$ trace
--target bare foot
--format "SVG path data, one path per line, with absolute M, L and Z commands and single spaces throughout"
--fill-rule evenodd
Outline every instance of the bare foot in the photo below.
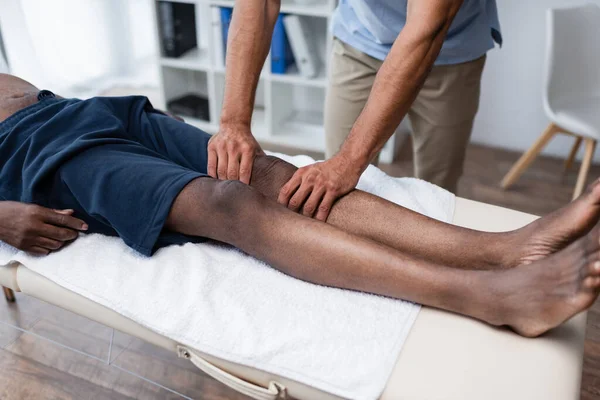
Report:
M 586 192 L 576 200 L 554 212 L 537 220 L 514 233 L 512 242 L 514 243 L 513 249 L 520 246 L 522 250 L 515 253 L 515 257 L 506 263 L 511 267 L 531 263 L 542 259 L 564 248 L 585 235 L 596 225 L 600 218 L 600 179 L 588 186 Z
M 600 227 L 596 227 L 586 235 L 559 251 L 543 259 L 521 267 L 503 271 L 498 271 L 490 277 L 495 281 L 490 283 L 492 296 L 496 308 L 489 314 L 493 318 L 489 322 L 496 325 L 507 325 L 523 336 L 532 337 L 538 336 L 559 325 L 579 313 L 589 308 L 597 298 L 600 291 Z

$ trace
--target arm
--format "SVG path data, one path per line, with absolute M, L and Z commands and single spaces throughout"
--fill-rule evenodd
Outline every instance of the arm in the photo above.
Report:
M 361 172 L 367 167 L 370 161 L 385 144 L 405 116 L 425 81 L 440 51 L 449 27 L 464 0 L 413 0 L 408 3 L 407 23 L 395 42 L 389 54 L 378 73 L 365 108 L 355 123 L 346 141 L 340 150 L 339 155 L 347 159 L 353 167 Z
M 402 30 L 378 73 L 366 105 L 353 127 L 347 139 L 338 153 L 330 160 L 299 169 L 289 182 L 282 188 L 278 201 L 296 212 L 302 208 L 305 215 L 312 216 L 316 213 L 316 219 L 326 220 L 330 210 L 336 199 L 354 189 L 362 173 L 367 167 L 370 161 L 390 137 L 406 114 L 428 75 L 440 51 L 449 28 L 464 0 L 409 0 L 406 25 Z
M 44 255 L 61 248 L 66 244 L 76 239 L 79 231 L 85 231 L 89 228 L 84 222 L 72 216 L 74 210 L 52 210 L 32 204 L 28 204 L 10 201 L 0 201 L 0 240 L 21 250 L 40 255 Z
M 226 64 L 226 81 L 223 106 L 220 121 L 220 130 L 209 142 L 208 174 L 215 178 L 240 180 L 245 183 L 249 184 L 254 157 L 263 152 L 252 135 L 250 128 L 256 90 L 261 70 L 269 50 L 274 27 L 280 8 L 280 0 L 246 0 L 236 2 L 230 27 L 228 37 Z

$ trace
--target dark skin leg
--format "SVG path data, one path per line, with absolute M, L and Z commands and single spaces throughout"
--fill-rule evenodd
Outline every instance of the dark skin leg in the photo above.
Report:
M 442 223 L 360 190 L 354 190 L 336 202 L 329 215 L 327 222 L 343 230 L 432 261 L 441 264 L 464 269 L 490 269 L 509 268 L 539 260 L 561 249 L 591 231 L 600 217 L 600 185 L 598 181 L 589 187 L 586 193 L 574 202 L 516 231 L 501 233 L 482 232 Z M 265 156 L 256 158 L 253 171 L 251 185 L 269 199 L 276 200 L 281 188 L 291 177 L 298 168 L 276 157 Z M 307 216 L 312 216 L 316 210 L 306 210 L 297 205 L 295 210 Z
M 372 195 L 356 190 L 341 198 L 332 209 L 328 222 L 344 230 L 445 265 L 460 268 L 492 269 L 512 267 L 533 262 L 553 253 L 589 232 L 600 216 L 600 185 L 591 185 L 587 193 L 570 205 L 519 230 L 503 234 L 480 232 L 461 228 L 438 222 Z M 281 188 L 297 170 L 294 166 L 273 157 L 258 157 L 255 162 L 251 184 L 269 199 L 276 199 Z M 15 76 L 0 73 L 0 122 L 17 111 L 37 101 L 38 88 Z M 315 210 L 303 210 L 304 215 L 313 215 Z
M 318 284 L 378 294 L 407 300 L 473 317 L 495 325 L 507 325 L 524 336 L 537 336 L 556 326 L 589 307 L 597 297 L 600 286 L 600 242 L 597 228 L 559 252 L 520 268 L 492 271 L 464 270 L 433 263 L 368 239 L 344 231 L 331 225 L 301 216 L 268 199 L 255 189 L 236 181 L 219 181 L 208 178 L 200 178 L 189 184 L 175 200 L 166 227 L 171 230 L 187 234 L 206 237 L 230 244 L 294 277 Z

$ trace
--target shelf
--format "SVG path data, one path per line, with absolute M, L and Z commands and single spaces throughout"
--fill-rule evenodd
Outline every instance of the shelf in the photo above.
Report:
M 300 15 L 322 17 L 329 17 L 332 13 L 332 11 L 326 2 L 317 0 L 312 4 L 299 4 L 291 0 L 282 0 L 280 12 L 284 13 Z M 210 5 L 225 7 L 233 7 L 235 2 L 232 0 L 209 0 Z
M 282 123 L 274 128 L 274 132 L 269 138 L 265 138 L 265 142 L 280 144 L 291 146 L 306 150 L 317 151 L 324 151 L 324 140 L 323 111 L 294 110 Z
M 318 130 L 315 130 L 309 133 L 307 132 L 287 132 L 283 134 L 266 137 L 257 137 L 257 140 L 261 143 L 280 145 L 291 147 L 306 151 L 323 152 L 325 147 L 324 140 L 324 131 L 322 127 Z
M 183 69 L 204 71 L 212 69 L 210 61 L 210 58 L 208 49 L 200 48 L 194 48 L 185 53 L 180 57 L 176 58 L 166 57 L 161 57 L 160 64 L 164 66 Z
M 317 74 L 318 75 L 312 78 L 308 78 L 301 75 L 295 65 L 289 67 L 285 74 L 271 74 L 271 79 L 272 81 L 309 86 L 322 87 L 326 87 L 327 81 L 325 74 L 324 68 L 322 66 Z
M 254 110 L 253 117 L 251 129 L 255 137 L 259 140 L 267 137 L 267 130 L 265 118 L 265 110 Z M 181 116 L 185 122 L 198 128 L 212 135 L 218 132 L 219 126 L 208 121 L 198 119 L 193 117 Z
M 281 12 L 294 15 L 299 15 L 315 39 L 313 51 L 318 58 L 319 72 L 313 79 L 302 76 L 294 65 L 289 68 L 286 74 L 272 74 L 269 54 L 261 72 L 256 97 L 251 129 L 253 134 L 260 143 L 293 147 L 306 151 L 323 152 L 325 145 L 325 134 L 323 112 L 327 82 L 327 68 L 328 50 L 331 46 L 331 38 L 328 29 L 335 2 L 331 0 L 316 0 L 311 4 L 306 0 L 281 0 Z M 159 57 L 162 97 L 167 101 L 192 93 L 207 98 L 209 103 L 210 122 L 194 118 L 184 117 L 186 122 L 210 134 L 216 134 L 219 129 L 219 123 L 225 87 L 225 70 L 215 58 L 215 41 L 212 36 L 221 33 L 213 31 L 211 7 L 233 7 L 236 0 L 181 0 L 196 5 L 196 21 L 198 46 L 177 58 Z M 160 33 L 156 30 L 157 38 Z

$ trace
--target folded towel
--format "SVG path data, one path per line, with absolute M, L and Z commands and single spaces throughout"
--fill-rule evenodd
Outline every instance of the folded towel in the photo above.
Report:
M 419 306 L 413 303 L 362 293 L 319 286 L 292 278 L 237 250 L 213 244 L 188 244 L 160 249 L 152 258 L 143 258 L 124 245 L 121 239 L 99 235 L 83 235 L 63 251 L 44 257 L 33 257 L 5 246 L 0 247 L 0 266 L 16 261 L 66 288 L 103 305 L 159 333 L 197 350 L 231 361 L 286 377 L 345 398 L 360 399 L 376 399 L 382 393 L 410 329 L 418 313 Z M 408 208 L 445 222 L 452 221 L 455 196 L 431 184 L 411 178 L 392 178 L 371 165 L 363 175 L 358 187 Z M 298 166 L 315 162 L 310 157 L 277 155 Z

